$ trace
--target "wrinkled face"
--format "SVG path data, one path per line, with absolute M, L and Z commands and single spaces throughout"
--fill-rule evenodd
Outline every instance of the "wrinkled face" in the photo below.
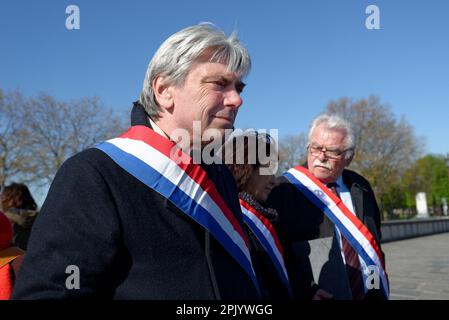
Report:
M 275 184 L 275 174 L 267 175 L 261 175 L 259 168 L 255 168 L 252 172 L 250 177 L 247 181 L 245 191 L 255 197 L 257 201 L 263 204 L 267 201 L 268 196 Z
M 349 165 L 352 159 L 346 159 L 344 152 L 336 157 L 329 157 L 325 152 L 321 151 L 316 155 L 312 154 L 312 150 L 318 148 L 340 152 L 346 149 L 344 141 L 346 135 L 344 131 L 338 130 L 327 130 L 324 125 L 319 125 L 313 131 L 310 139 L 308 151 L 308 159 L 307 157 L 309 171 L 323 183 L 325 184 L 335 182 L 341 175 L 345 167 Z
M 192 68 L 187 76 L 183 85 L 179 87 L 175 86 L 171 88 L 174 106 L 173 112 L 180 128 L 192 130 L 193 121 L 201 121 L 202 132 L 207 129 L 214 128 L 220 130 L 222 134 L 224 130 L 232 128 L 236 118 L 237 112 L 242 103 L 242 98 L 239 96 L 243 89 L 244 85 L 239 74 L 226 71 L 226 65 L 220 63 L 202 62 L 197 62 Z

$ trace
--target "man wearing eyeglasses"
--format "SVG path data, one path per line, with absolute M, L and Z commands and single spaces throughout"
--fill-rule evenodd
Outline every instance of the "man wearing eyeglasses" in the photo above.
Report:
M 356 172 L 346 169 L 353 159 L 355 147 L 355 137 L 351 124 L 338 115 L 323 114 L 315 118 L 310 128 L 308 140 L 307 155 L 307 168 L 312 180 L 318 180 L 321 187 L 315 190 L 314 194 L 326 194 L 333 193 L 337 199 L 341 199 L 346 208 L 361 221 L 373 236 L 380 248 L 381 233 L 380 226 L 380 212 L 372 189 L 368 181 Z M 361 272 L 364 266 L 362 260 L 357 259 L 357 254 L 352 250 L 352 258 L 347 253 L 352 249 L 339 229 L 328 217 L 326 205 L 320 207 L 303 185 L 289 175 L 294 168 L 278 178 L 278 184 L 272 191 L 268 199 L 269 205 L 278 211 L 284 240 L 292 243 L 327 237 L 333 237 L 340 247 L 343 263 L 358 272 L 357 276 L 347 275 L 351 283 L 352 299 L 363 299 L 377 295 L 379 290 L 375 294 L 364 288 L 364 281 L 366 277 Z M 315 298 L 322 299 L 327 296 L 320 296 L 320 291 L 312 290 L 312 295 L 315 294 Z M 358 279 L 352 282 L 352 278 Z

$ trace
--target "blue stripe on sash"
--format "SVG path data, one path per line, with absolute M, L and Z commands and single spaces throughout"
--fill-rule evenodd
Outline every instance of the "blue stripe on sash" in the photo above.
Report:
M 285 274 L 283 269 L 272 248 L 265 236 L 262 232 L 250 218 L 243 214 L 243 218 L 244 220 L 260 242 L 269 255 L 284 285 L 288 290 L 290 295 L 292 296 L 292 292 L 289 281 Z
M 361 245 L 353 236 L 350 232 L 344 225 L 335 215 L 324 202 L 320 199 L 312 192 L 290 173 L 286 172 L 282 175 L 285 177 L 302 193 L 315 205 L 326 214 L 326 215 L 335 225 L 345 237 L 353 247 L 366 263 L 369 266 L 376 266 L 376 264 L 366 252 L 364 248 Z M 384 293 L 388 292 L 387 291 L 382 281 L 380 281 Z
M 257 281 L 252 270 L 252 267 L 247 258 L 238 246 L 234 243 L 206 209 L 196 202 L 180 189 L 157 171 L 136 157 L 107 142 L 94 146 L 101 150 L 111 157 L 117 164 L 137 179 L 169 200 L 181 210 L 212 233 L 213 235 L 240 264 L 251 277 L 257 289 L 259 290 Z M 182 178 L 186 178 L 187 174 L 186 175 Z

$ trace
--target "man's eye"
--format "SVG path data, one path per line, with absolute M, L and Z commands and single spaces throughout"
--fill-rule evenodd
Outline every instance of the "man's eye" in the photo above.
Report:
M 214 81 L 213 83 L 218 86 L 223 87 L 227 86 L 226 85 L 226 83 L 222 81 Z
M 339 150 L 328 150 L 327 153 L 332 156 L 339 156 L 342 152 Z

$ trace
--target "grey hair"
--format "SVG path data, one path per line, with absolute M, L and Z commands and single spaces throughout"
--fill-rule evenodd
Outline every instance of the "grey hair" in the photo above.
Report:
M 186 78 L 194 63 L 204 59 L 209 62 L 213 62 L 226 64 L 228 71 L 237 73 L 243 78 L 249 73 L 251 66 L 251 61 L 246 48 L 239 41 L 235 31 L 228 38 L 222 30 L 209 23 L 201 23 L 201 24 L 185 28 L 172 35 L 164 41 L 154 55 L 148 66 L 143 85 L 139 101 L 144 107 L 148 114 L 156 119 L 159 117 L 160 108 L 156 100 L 152 85 L 153 80 L 159 76 L 165 76 L 165 85 L 171 85 L 182 86 Z
M 310 144 L 313 131 L 320 125 L 324 124 L 325 128 L 328 130 L 340 130 L 345 132 L 345 149 L 348 150 L 345 155 L 345 158 L 348 159 L 352 157 L 354 153 L 355 147 L 355 136 L 353 128 L 351 123 L 346 120 L 342 117 L 336 114 L 328 114 L 324 113 L 317 116 L 313 121 L 310 127 L 308 138 L 308 143 Z

